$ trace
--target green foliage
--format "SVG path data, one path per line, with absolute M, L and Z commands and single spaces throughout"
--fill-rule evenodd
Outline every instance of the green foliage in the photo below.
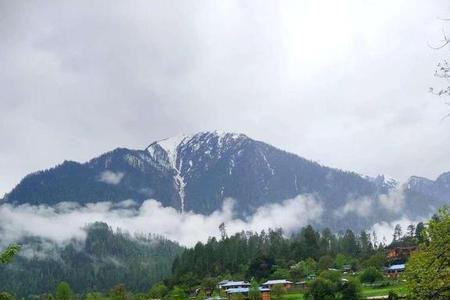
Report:
M 283 296 L 286 292 L 285 288 L 281 285 L 276 285 L 271 288 L 271 299 L 275 300 L 279 300 L 283 299 Z
M 249 268 L 247 273 L 247 277 L 252 278 L 250 277 L 254 277 L 259 280 L 260 280 L 264 278 L 268 278 L 272 272 L 272 268 L 275 263 L 275 258 L 269 255 L 260 255 L 256 257 L 250 262 Z
M 174 287 L 174 288 L 170 293 L 169 299 L 170 298 L 172 300 L 184 300 L 188 299 L 188 298 L 185 292 L 182 288 L 178 287 Z
M 305 296 L 306 299 L 311 300 L 333 299 L 335 299 L 335 284 L 328 280 L 323 278 L 318 278 L 312 282 Z
M 208 291 L 208 294 L 212 294 L 214 291 L 216 287 L 218 282 L 219 281 L 214 278 L 209 277 L 205 278 L 204 278 L 201 284 L 204 290 Z
M 301 261 L 291 266 L 289 271 L 291 276 L 294 280 L 302 280 L 307 276 L 315 274 L 318 270 L 317 262 L 313 259 L 309 258 L 304 261 Z M 283 277 L 278 277 L 281 278 Z
M 386 264 L 386 260 L 385 255 L 382 251 L 371 256 L 366 260 L 362 263 L 365 268 L 369 267 L 373 267 L 377 269 L 382 269 Z
M 75 241 L 64 246 L 45 239 L 28 237 L 19 242 L 39 255 L 31 258 L 19 255 L 15 259 L 14 263 L 10 265 L 0 265 L 0 285 L 3 289 L 22 297 L 54 291 L 58 283 L 63 280 L 68 282 L 76 294 L 82 294 L 94 290 L 105 293 L 117 283 L 123 283 L 131 290 L 135 292 L 147 292 L 153 284 L 171 275 L 171 269 L 174 258 L 181 253 L 184 249 L 177 244 L 159 236 L 132 236 L 119 230 L 114 231 L 104 223 L 95 223 L 90 225 L 85 229 L 87 234 L 85 242 L 81 243 Z
M 317 279 L 312 282 L 306 294 L 306 299 L 312 300 L 333 299 L 352 300 L 356 300 L 361 299 L 361 287 L 358 281 L 352 280 L 343 283 L 340 273 L 335 271 L 323 271 Z
M 274 266 L 274 270 L 272 274 L 268 277 L 271 279 L 278 279 L 282 278 L 285 279 L 289 279 L 291 278 L 291 274 L 289 270 L 286 268 L 279 266 Z
M 362 271 L 362 272 L 359 277 L 361 282 L 366 283 L 372 283 L 383 280 L 383 275 L 377 268 L 373 267 L 369 267 Z
M 15 300 L 15 297 L 12 295 L 6 292 L 0 292 L 0 300 Z
M 336 256 L 335 260 L 335 264 L 336 268 L 341 269 L 344 265 L 349 263 L 350 260 L 343 254 L 342 253 L 338 253 Z
M 55 294 L 56 296 L 56 300 L 72 300 L 73 296 L 73 292 L 70 286 L 67 282 L 61 282 L 57 287 Z
M 334 265 L 334 258 L 328 255 L 327 255 L 320 257 L 318 264 L 318 269 L 321 270 L 326 270 L 333 267 Z
M 419 222 L 416 227 L 415 230 L 415 238 L 418 242 L 420 244 L 424 243 L 424 239 L 423 234 L 425 228 L 425 224 L 423 222 Z
M 238 293 L 237 293 L 233 295 L 232 296 L 232 300 L 244 300 L 244 296 L 242 294 Z
M 16 254 L 20 251 L 21 247 L 22 246 L 14 244 L 9 246 L 4 251 L 0 253 L 0 264 L 6 264 L 12 262 L 12 261 Z
M 104 298 L 104 297 L 101 293 L 97 292 L 92 292 L 94 293 L 87 293 L 85 296 L 85 300 L 103 300 Z
M 387 300 L 398 300 L 399 298 L 398 294 L 393 291 L 389 291 L 389 292 Z
M 326 270 L 331 267 L 341 267 L 345 264 L 351 264 L 353 269 L 358 269 L 360 260 L 377 254 L 370 242 L 369 235 L 363 232 L 359 235 L 355 234 L 350 230 L 346 231 L 344 235 L 336 235 L 326 229 L 321 232 L 315 230 L 311 225 L 302 229 L 287 239 L 280 230 L 271 230 L 259 233 L 243 232 L 230 236 L 225 236 L 220 240 L 213 238 L 209 239 L 207 243 L 198 243 L 192 248 L 187 250 L 174 261 L 173 268 L 173 275 L 170 279 L 172 285 L 183 285 L 190 291 L 201 284 L 202 278 L 217 277 L 228 274 L 224 279 L 239 278 L 254 278 L 258 280 L 275 279 L 291 279 L 295 281 L 300 281 L 311 275 L 315 275 L 319 270 Z
M 206 297 L 207 296 L 205 290 L 203 289 L 201 289 L 196 296 L 195 299 L 200 300 L 204 300 Z
M 322 272 L 321 272 L 319 276 L 320 278 L 329 280 L 331 282 L 337 285 L 341 283 L 342 276 L 340 271 L 337 271 L 327 270 Z
M 165 284 L 160 282 L 160 283 L 155 284 L 151 289 L 149 293 L 149 297 L 152 299 L 161 299 L 168 294 L 168 289 Z
M 248 296 L 249 296 L 249 300 L 260 300 L 261 296 L 261 293 L 259 289 L 259 285 L 257 281 L 253 279 L 251 282 L 251 287 L 250 285 Z
M 133 300 L 148 300 L 148 295 L 147 295 L 144 293 L 140 293 L 132 294 L 130 293 L 132 297 Z
M 339 289 L 339 291 L 340 299 L 345 300 L 357 300 L 362 299 L 361 292 L 361 288 L 360 283 L 354 280 L 352 280 L 342 284 Z
M 130 297 L 128 296 L 125 285 L 123 284 L 118 284 L 112 288 L 109 294 L 111 300 L 129 300 Z
M 350 230 L 346 230 L 342 240 L 342 251 L 343 253 L 352 257 L 357 257 L 360 253 L 361 249 L 359 245 L 358 246 L 357 238 L 354 233 Z
M 423 241 L 418 252 L 413 254 L 407 265 L 406 272 L 406 277 L 409 283 L 411 292 L 410 298 L 415 299 L 450 299 L 450 214 L 447 206 L 439 211 L 438 215 L 429 221 L 428 225 L 421 234 Z

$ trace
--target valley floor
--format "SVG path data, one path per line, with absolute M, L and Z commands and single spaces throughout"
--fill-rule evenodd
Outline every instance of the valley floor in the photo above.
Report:
M 363 299 L 378 299 L 378 297 L 387 296 L 391 290 L 392 291 L 399 295 L 405 295 L 407 292 L 407 286 L 403 283 L 399 283 L 401 284 L 396 284 L 392 286 L 377 288 L 366 286 L 362 287 L 362 293 Z M 283 299 L 288 300 L 304 300 L 304 294 L 300 292 L 296 292 L 292 293 L 284 294 Z

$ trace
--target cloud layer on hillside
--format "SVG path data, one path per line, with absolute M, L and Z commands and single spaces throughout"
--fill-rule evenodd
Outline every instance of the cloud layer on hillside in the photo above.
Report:
M 74 203 L 61 203 L 53 207 L 42 205 L 38 206 L 26 205 L 15 206 L 8 204 L 0 205 L 0 233 L 2 237 L 1 243 L 5 244 L 15 241 L 25 236 L 39 236 L 60 243 L 65 243 L 72 239 L 84 240 L 86 233 L 83 228 L 88 224 L 98 221 L 103 221 L 110 225 L 113 229 L 120 228 L 131 233 L 152 233 L 161 235 L 190 247 L 198 241 L 205 241 L 211 236 L 219 236 L 219 225 L 225 222 L 227 233 L 231 234 L 245 230 L 258 232 L 272 228 L 282 228 L 287 234 L 308 224 L 320 220 L 323 212 L 322 206 L 314 198 L 306 196 L 299 196 L 295 198 L 286 200 L 281 203 L 260 207 L 254 214 L 243 220 L 234 217 L 233 212 L 234 201 L 230 199 L 225 200 L 222 209 L 206 216 L 189 212 L 181 213 L 172 208 L 164 207 L 156 200 L 148 200 L 139 205 L 130 200 L 117 204 L 103 202 L 81 206 Z

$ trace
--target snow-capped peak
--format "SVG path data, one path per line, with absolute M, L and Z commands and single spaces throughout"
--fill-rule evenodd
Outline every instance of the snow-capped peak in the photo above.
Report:
M 177 160 L 178 147 L 187 139 L 189 138 L 189 136 L 184 134 L 181 134 L 176 136 L 164 139 L 157 142 L 156 142 L 167 154 L 169 160 L 169 164 L 174 168 L 176 168 Z
M 242 134 L 230 133 L 224 132 L 212 131 L 210 132 L 201 132 L 191 135 L 182 134 L 172 137 L 156 141 L 149 145 L 146 150 L 154 160 L 162 166 L 174 172 L 173 178 L 179 194 L 181 210 L 184 211 L 185 186 L 186 186 L 184 175 L 186 177 L 186 169 L 183 173 L 183 161 L 185 157 L 182 155 L 184 147 L 190 148 L 195 151 L 205 146 L 204 153 L 210 155 L 214 151 L 219 158 L 222 152 L 241 138 L 246 138 L 246 136 Z M 192 159 L 186 162 L 192 167 Z
M 217 139 L 217 142 L 220 148 L 226 141 L 237 140 L 240 138 L 246 138 L 245 134 L 232 133 L 228 132 L 216 131 L 206 131 L 193 134 L 181 134 L 153 142 L 147 149 L 153 156 L 154 152 L 154 145 L 158 145 L 166 152 L 169 157 L 170 163 L 172 166 L 176 164 L 177 158 L 177 154 L 179 147 L 189 143 L 196 144 L 207 142 L 212 138 Z

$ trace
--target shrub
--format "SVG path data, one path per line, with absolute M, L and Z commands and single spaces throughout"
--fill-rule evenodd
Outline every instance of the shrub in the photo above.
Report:
M 306 294 L 306 299 L 316 300 L 329 299 L 335 299 L 335 285 L 329 280 L 322 278 L 318 278 L 312 282 Z
M 360 274 L 360 281 L 364 283 L 374 283 L 374 282 L 383 280 L 383 276 L 381 272 L 380 272 L 374 267 L 370 267 L 366 269 Z
M 357 300 L 361 299 L 361 288 L 359 282 L 355 281 L 356 280 L 351 280 L 351 281 L 343 283 L 340 289 L 341 299 L 350 300 Z
M 386 299 L 391 300 L 398 300 L 399 298 L 399 297 L 395 292 L 391 291 L 389 291 L 388 298 Z

